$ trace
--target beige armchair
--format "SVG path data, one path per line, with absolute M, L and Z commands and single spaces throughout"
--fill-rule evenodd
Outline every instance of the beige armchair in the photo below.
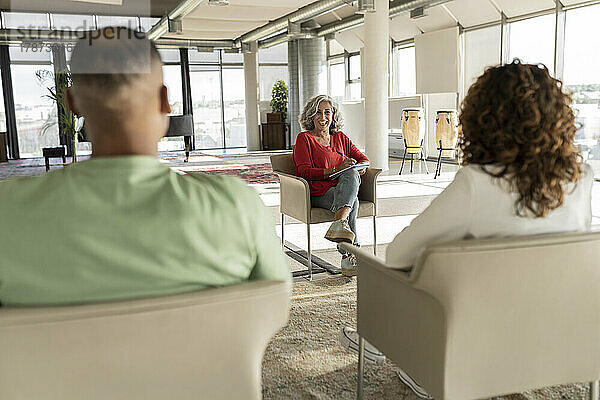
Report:
M 78 306 L 19 308 L 0 308 L 0 399 L 21 400 L 43 399 L 48 400 L 112 400 L 261 399 L 261 360 L 268 341 L 288 320 L 290 284 L 273 281 L 253 281 L 232 286 L 157 298 Z
M 569 233 L 499 239 L 469 240 L 431 246 L 427 248 L 410 274 L 387 268 L 381 260 L 351 246 L 343 246 L 358 256 L 358 330 L 361 336 L 379 349 L 421 384 L 436 400 L 485 398 L 558 384 L 593 381 L 592 399 L 597 397 L 597 381 L 600 377 L 600 233 Z M 362 360 L 359 356 L 358 398 L 362 397 Z
M 308 271 L 308 279 L 312 280 L 311 244 L 310 225 L 327 222 L 333 222 L 335 213 L 322 208 L 311 207 L 310 190 L 306 180 L 295 175 L 295 167 L 290 153 L 270 156 L 272 168 L 279 177 L 280 181 L 280 201 L 282 244 L 284 243 L 284 236 L 285 214 L 306 224 L 308 247 L 307 251 Z M 369 168 L 361 178 L 361 184 L 358 195 L 359 201 L 358 217 L 372 217 L 373 221 L 374 247 L 374 254 L 376 254 L 376 222 L 377 208 L 376 185 L 377 176 L 381 173 L 381 169 Z

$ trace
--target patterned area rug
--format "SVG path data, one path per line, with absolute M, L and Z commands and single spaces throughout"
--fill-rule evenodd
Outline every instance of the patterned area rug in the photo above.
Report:
M 186 173 L 192 171 L 205 173 L 211 175 L 226 175 L 235 176 L 245 181 L 250 184 L 261 184 L 278 183 L 279 181 L 278 176 L 273 171 L 270 164 L 238 164 L 218 166 L 184 168 Z
M 268 154 L 234 155 L 210 155 L 199 152 L 192 152 L 189 162 L 184 163 L 184 152 L 164 152 L 160 154 L 160 159 L 173 169 L 182 172 L 200 172 L 212 175 L 227 175 L 236 176 L 250 184 L 270 184 L 279 182 L 278 176 L 273 172 L 270 163 L 265 163 L 268 158 Z M 0 164 L 0 180 L 18 176 L 31 176 L 43 174 L 45 170 L 44 158 L 31 158 L 33 159 L 14 160 Z M 51 169 L 62 168 L 62 162 L 58 159 L 51 159 Z M 89 158 L 88 156 L 78 157 L 78 162 Z M 69 157 L 66 162 L 71 162 Z
M 263 399 L 355 399 L 357 357 L 338 345 L 338 335 L 343 325 L 356 326 L 356 278 L 335 277 L 311 282 L 298 281 L 294 283 L 289 323 L 276 335 L 267 348 L 263 362 Z M 382 365 L 366 363 L 365 370 L 365 399 L 387 399 L 418 400 L 419 398 L 400 382 L 395 373 L 397 367 L 388 360 Z M 518 393 L 494 398 L 498 400 L 582 400 L 588 398 L 588 384 L 571 384 Z

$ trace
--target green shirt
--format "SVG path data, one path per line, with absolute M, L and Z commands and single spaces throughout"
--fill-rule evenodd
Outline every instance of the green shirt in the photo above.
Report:
M 113 300 L 171 294 L 233 284 L 249 279 L 290 281 L 291 277 L 271 216 L 254 190 L 236 178 L 199 174 L 179 175 L 151 156 L 119 156 L 94 158 L 36 177 L 18 178 L 0 182 L 0 302 L 5 305 L 57 304 Z

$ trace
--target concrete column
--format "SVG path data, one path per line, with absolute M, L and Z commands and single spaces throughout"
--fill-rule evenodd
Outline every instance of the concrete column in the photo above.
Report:
M 388 170 L 388 74 L 389 42 L 389 0 L 375 0 L 375 12 L 365 14 L 365 34 L 364 57 L 363 63 L 364 67 L 364 90 L 363 95 L 365 99 L 365 132 L 366 154 L 369 158 L 373 167 Z
M 297 118 L 307 101 L 315 95 L 327 93 L 327 81 L 326 44 L 324 38 L 316 38 L 312 39 L 301 39 L 288 42 L 288 68 L 290 76 L 290 97 L 289 119 L 292 124 L 291 140 L 294 144 L 297 136 L 301 129 L 297 122 Z
M 298 54 L 298 40 L 290 40 L 288 43 L 288 63 L 289 83 L 288 106 L 288 121 L 290 124 L 291 130 L 290 134 L 291 146 L 295 143 L 296 138 L 301 129 L 298 122 L 298 118 L 300 111 L 300 84 Z
M 259 122 L 258 99 L 259 94 L 258 79 L 258 59 L 257 55 L 258 47 L 256 40 L 250 44 L 250 52 L 243 54 L 243 58 L 245 85 L 245 107 L 246 125 L 247 149 L 250 151 L 260 150 L 260 135 Z
M 316 38 L 312 39 L 301 39 L 299 42 L 300 66 L 302 83 L 300 103 L 302 108 L 307 101 L 313 96 L 326 93 L 326 44 L 323 38 Z

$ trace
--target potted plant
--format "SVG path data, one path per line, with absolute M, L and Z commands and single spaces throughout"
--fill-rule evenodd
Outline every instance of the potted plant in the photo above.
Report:
M 83 124 L 83 118 L 78 117 L 70 111 L 66 105 L 65 98 L 65 90 L 72 85 L 72 80 L 70 71 L 66 70 L 60 71 L 55 76 L 54 72 L 46 70 L 37 70 L 36 77 L 41 84 L 46 86 L 48 93 L 42 96 L 51 100 L 57 104 L 58 118 L 58 124 L 60 132 L 69 141 L 72 148 L 73 163 L 77 161 L 76 148 L 77 137 L 81 135 L 81 131 Z M 57 122 L 51 115 L 43 125 L 42 132 L 44 133 L 54 126 Z
M 288 85 L 282 80 L 277 80 L 274 84 L 272 91 L 272 98 L 270 104 L 272 111 L 271 113 L 267 113 L 267 122 L 274 122 L 285 123 L 287 118 Z

